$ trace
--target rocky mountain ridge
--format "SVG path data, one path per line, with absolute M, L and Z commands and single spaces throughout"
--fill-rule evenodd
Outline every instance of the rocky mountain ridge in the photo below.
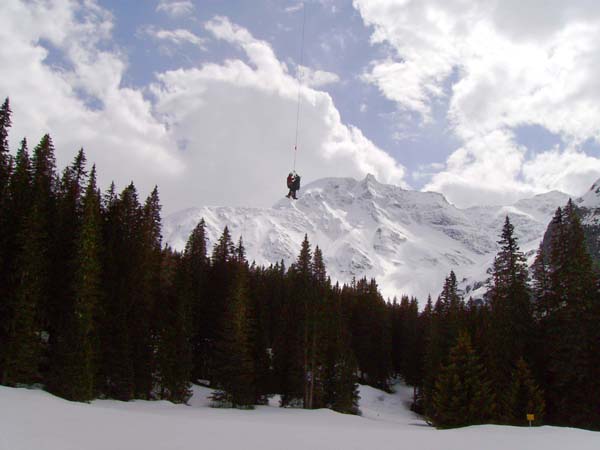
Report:
M 464 288 L 478 280 L 483 280 L 497 250 L 497 240 L 505 216 L 509 215 L 515 227 L 522 249 L 533 255 L 556 208 L 565 204 L 569 197 L 565 194 L 555 191 L 522 200 L 510 206 L 484 206 L 460 209 L 451 204 L 439 193 L 413 191 L 378 182 L 371 174 L 360 180 L 345 178 L 327 178 L 316 181 L 303 188 L 297 201 L 283 199 L 270 208 L 222 207 L 203 207 L 184 210 L 166 217 L 163 230 L 166 243 L 177 249 L 183 249 L 190 232 L 203 217 L 206 221 L 208 238 L 211 247 L 227 225 L 236 241 L 242 234 L 249 261 L 266 265 L 283 260 L 288 265 L 295 260 L 305 233 L 313 246 L 318 245 L 323 251 L 329 273 L 333 281 L 348 282 L 354 277 L 376 277 L 384 296 L 414 295 L 424 302 L 428 294 L 436 297 L 447 274 L 453 268 Z

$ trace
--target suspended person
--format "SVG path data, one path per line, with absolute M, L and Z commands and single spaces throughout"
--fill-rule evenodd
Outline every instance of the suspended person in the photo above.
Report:
M 286 180 L 289 191 L 286 197 L 288 198 L 297 199 L 296 193 L 300 188 L 300 176 L 294 172 L 290 172 Z

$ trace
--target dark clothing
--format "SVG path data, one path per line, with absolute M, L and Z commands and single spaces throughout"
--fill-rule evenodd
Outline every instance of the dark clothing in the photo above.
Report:
M 292 175 L 291 173 L 287 178 L 287 186 L 289 189 L 289 191 L 286 197 L 289 198 L 297 199 L 296 193 L 300 188 L 300 176 L 296 174 L 297 175 Z

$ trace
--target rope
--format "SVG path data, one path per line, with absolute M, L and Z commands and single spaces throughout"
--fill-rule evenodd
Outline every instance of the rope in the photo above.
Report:
M 297 106 L 296 125 L 295 140 L 294 151 L 293 170 L 295 173 L 296 165 L 296 161 L 298 141 L 300 119 L 301 91 L 301 83 L 299 75 L 298 78 L 298 85 Z M 302 4 L 303 12 L 302 31 L 301 40 L 300 57 L 300 61 L 299 70 L 301 70 L 303 63 L 304 44 L 305 28 L 306 10 L 306 6 L 304 2 Z

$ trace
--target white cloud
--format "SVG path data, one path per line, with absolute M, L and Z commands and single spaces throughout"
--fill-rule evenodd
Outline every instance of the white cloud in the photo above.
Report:
M 290 13 L 294 13 L 303 9 L 303 3 L 301 2 L 294 4 L 284 8 L 284 11 L 289 14 Z
M 574 148 L 569 148 L 565 151 L 561 152 L 555 149 L 538 155 L 534 158 L 524 164 L 523 173 L 526 180 L 540 186 L 543 190 L 558 189 L 564 191 L 562 192 L 581 194 L 584 186 L 586 190 L 597 179 L 600 172 L 600 159 L 587 155 L 581 151 Z
M 396 102 L 400 110 L 418 113 L 424 122 L 432 120 L 431 103 L 447 97 L 449 104 L 448 118 L 453 132 L 464 143 L 449 159 L 445 169 L 434 176 L 426 189 L 443 191 L 453 202 L 463 205 L 485 202 L 499 202 L 551 188 L 567 188 L 576 193 L 582 193 L 594 179 L 600 176 L 597 159 L 574 150 L 581 143 L 589 139 L 600 140 L 600 91 L 597 80 L 600 75 L 600 3 L 591 1 L 498 0 L 485 2 L 462 0 L 353 0 L 366 24 L 373 26 L 372 42 L 389 44 L 396 54 L 385 60 L 374 62 L 362 79 L 375 85 L 385 97 Z M 559 136 L 568 144 L 569 150 L 549 149 L 531 159 L 526 148 L 518 145 L 513 131 L 523 125 L 538 125 Z M 565 165 L 565 161 L 581 161 L 583 157 L 589 165 L 585 171 L 573 164 Z M 550 176 L 532 169 L 533 165 L 542 163 Z
M 284 179 L 292 164 L 295 133 L 298 83 L 288 72 L 286 65 L 278 60 L 268 43 L 255 39 L 247 30 L 232 23 L 227 18 L 219 17 L 208 22 L 205 27 L 217 38 L 226 41 L 244 51 L 248 61 L 229 60 L 221 64 L 207 64 L 197 69 L 170 71 L 159 75 L 159 82 L 153 88 L 157 101 L 155 110 L 165 118 L 174 134 L 185 137 L 190 151 L 186 158 L 191 184 L 178 184 L 181 194 L 193 190 L 200 199 L 207 199 L 214 204 L 271 204 L 284 194 Z M 343 124 L 330 96 L 326 93 L 312 89 L 304 85 L 301 89 L 301 110 L 297 169 L 307 181 L 327 176 L 363 176 L 367 173 L 374 173 L 381 181 L 403 184 L 404 169 L 371 142 L 357 129 Z
M 302 83 L 308 86 L 316 88 L 324 86 L 330 84 L 334 84 L 340 81 L 340 77 L 335 73 L 319 70 L 315 70 L 305 66 L 297 66 L 298 77 Z
M 214 36 L 244 51 L 245 60 L 233 59 L 218 63 L 208 63 L 198 68 L 174 70 L 157 74 L 157 81 L 151 88 L 151 101 L 142 94 L 147 88 L 124 87 L 122 81 L 127 69 L 127 58 L 114 45 L 111 35 L 113 17 L 90 0 L 82 4 L 68 1 L 41 3 L 6 0 L 0 6 L 0 93 L 10 96 L 14 115 L 11 143 L 15 146 L 23 135 L 33 144 L 47 131 L 54 137 L 59 167 L 71 161 L 79 147 L 84 146 L 89 161 L 97 163 L 102 187 L 114 179 L 120 189 L 133 179 L 144 195 L 157 183 L 167 211 L 202 204 L 268 206 L 285 194 L 284 178 L 292 163 L 296 118 L 297 82 L 266 42 L 255 40 L 248 31 L 222 18 L 215 18 L 205 26 Z M 298 169 L 306 181 L 326 176 L 363 176 L 371 171 L 382 181 L 403 184 L 404 169 L 355 129 L 343 124 L 330 95 L 302 85 L 298 161 Z
M 178 18 L 194 12 L 194 4 L 189 0 L 160 0 L 156 8 L 156 12 L 163 12 L 168 15 L 174 18 Z
M 204 45 L 206 41 L 205 39 L 201 38 L 192 32 L 186 29 L 179 29 L 169 30 L 157 28 L 153 26 L 145 26 L 140 31 L 158 41 L 165 41 L 177 45 L 190 44 L 198 47 L 202 49 L 205 49 Z
M 58 163 L 61 167 L 70 162 L 78 148 L 84 147 L 90 160 L 98 164 L 102 184 L 106 186 L 113 179 L 122 186 L 133 178 L 147 192 L 156 178 L 164 175 L 175 176 L 184 168 L 175 152 L 167 128 L 154 118 L 151 111 L 152 106 L 138 90 L 121 86 L 121 81 L 128 62 L 118 51 L 100 50 L 100 46 L 108 45 L 112 28 L 112 16 L 91 2 L 80 4 L 68 1 L 48 3 L 5 0 L 0 7 L 0 94 L 9 96 L 14 114 L 10 139 L 14 146 L 25 135 L 33 147 L 42 134 L 49 132 L 53 137 L 56 146 Z M 42 41 L 49 43 L 53 53 L 41 45 Z M 65 67 L 56 67 L 61 59 L 65 61 Z

